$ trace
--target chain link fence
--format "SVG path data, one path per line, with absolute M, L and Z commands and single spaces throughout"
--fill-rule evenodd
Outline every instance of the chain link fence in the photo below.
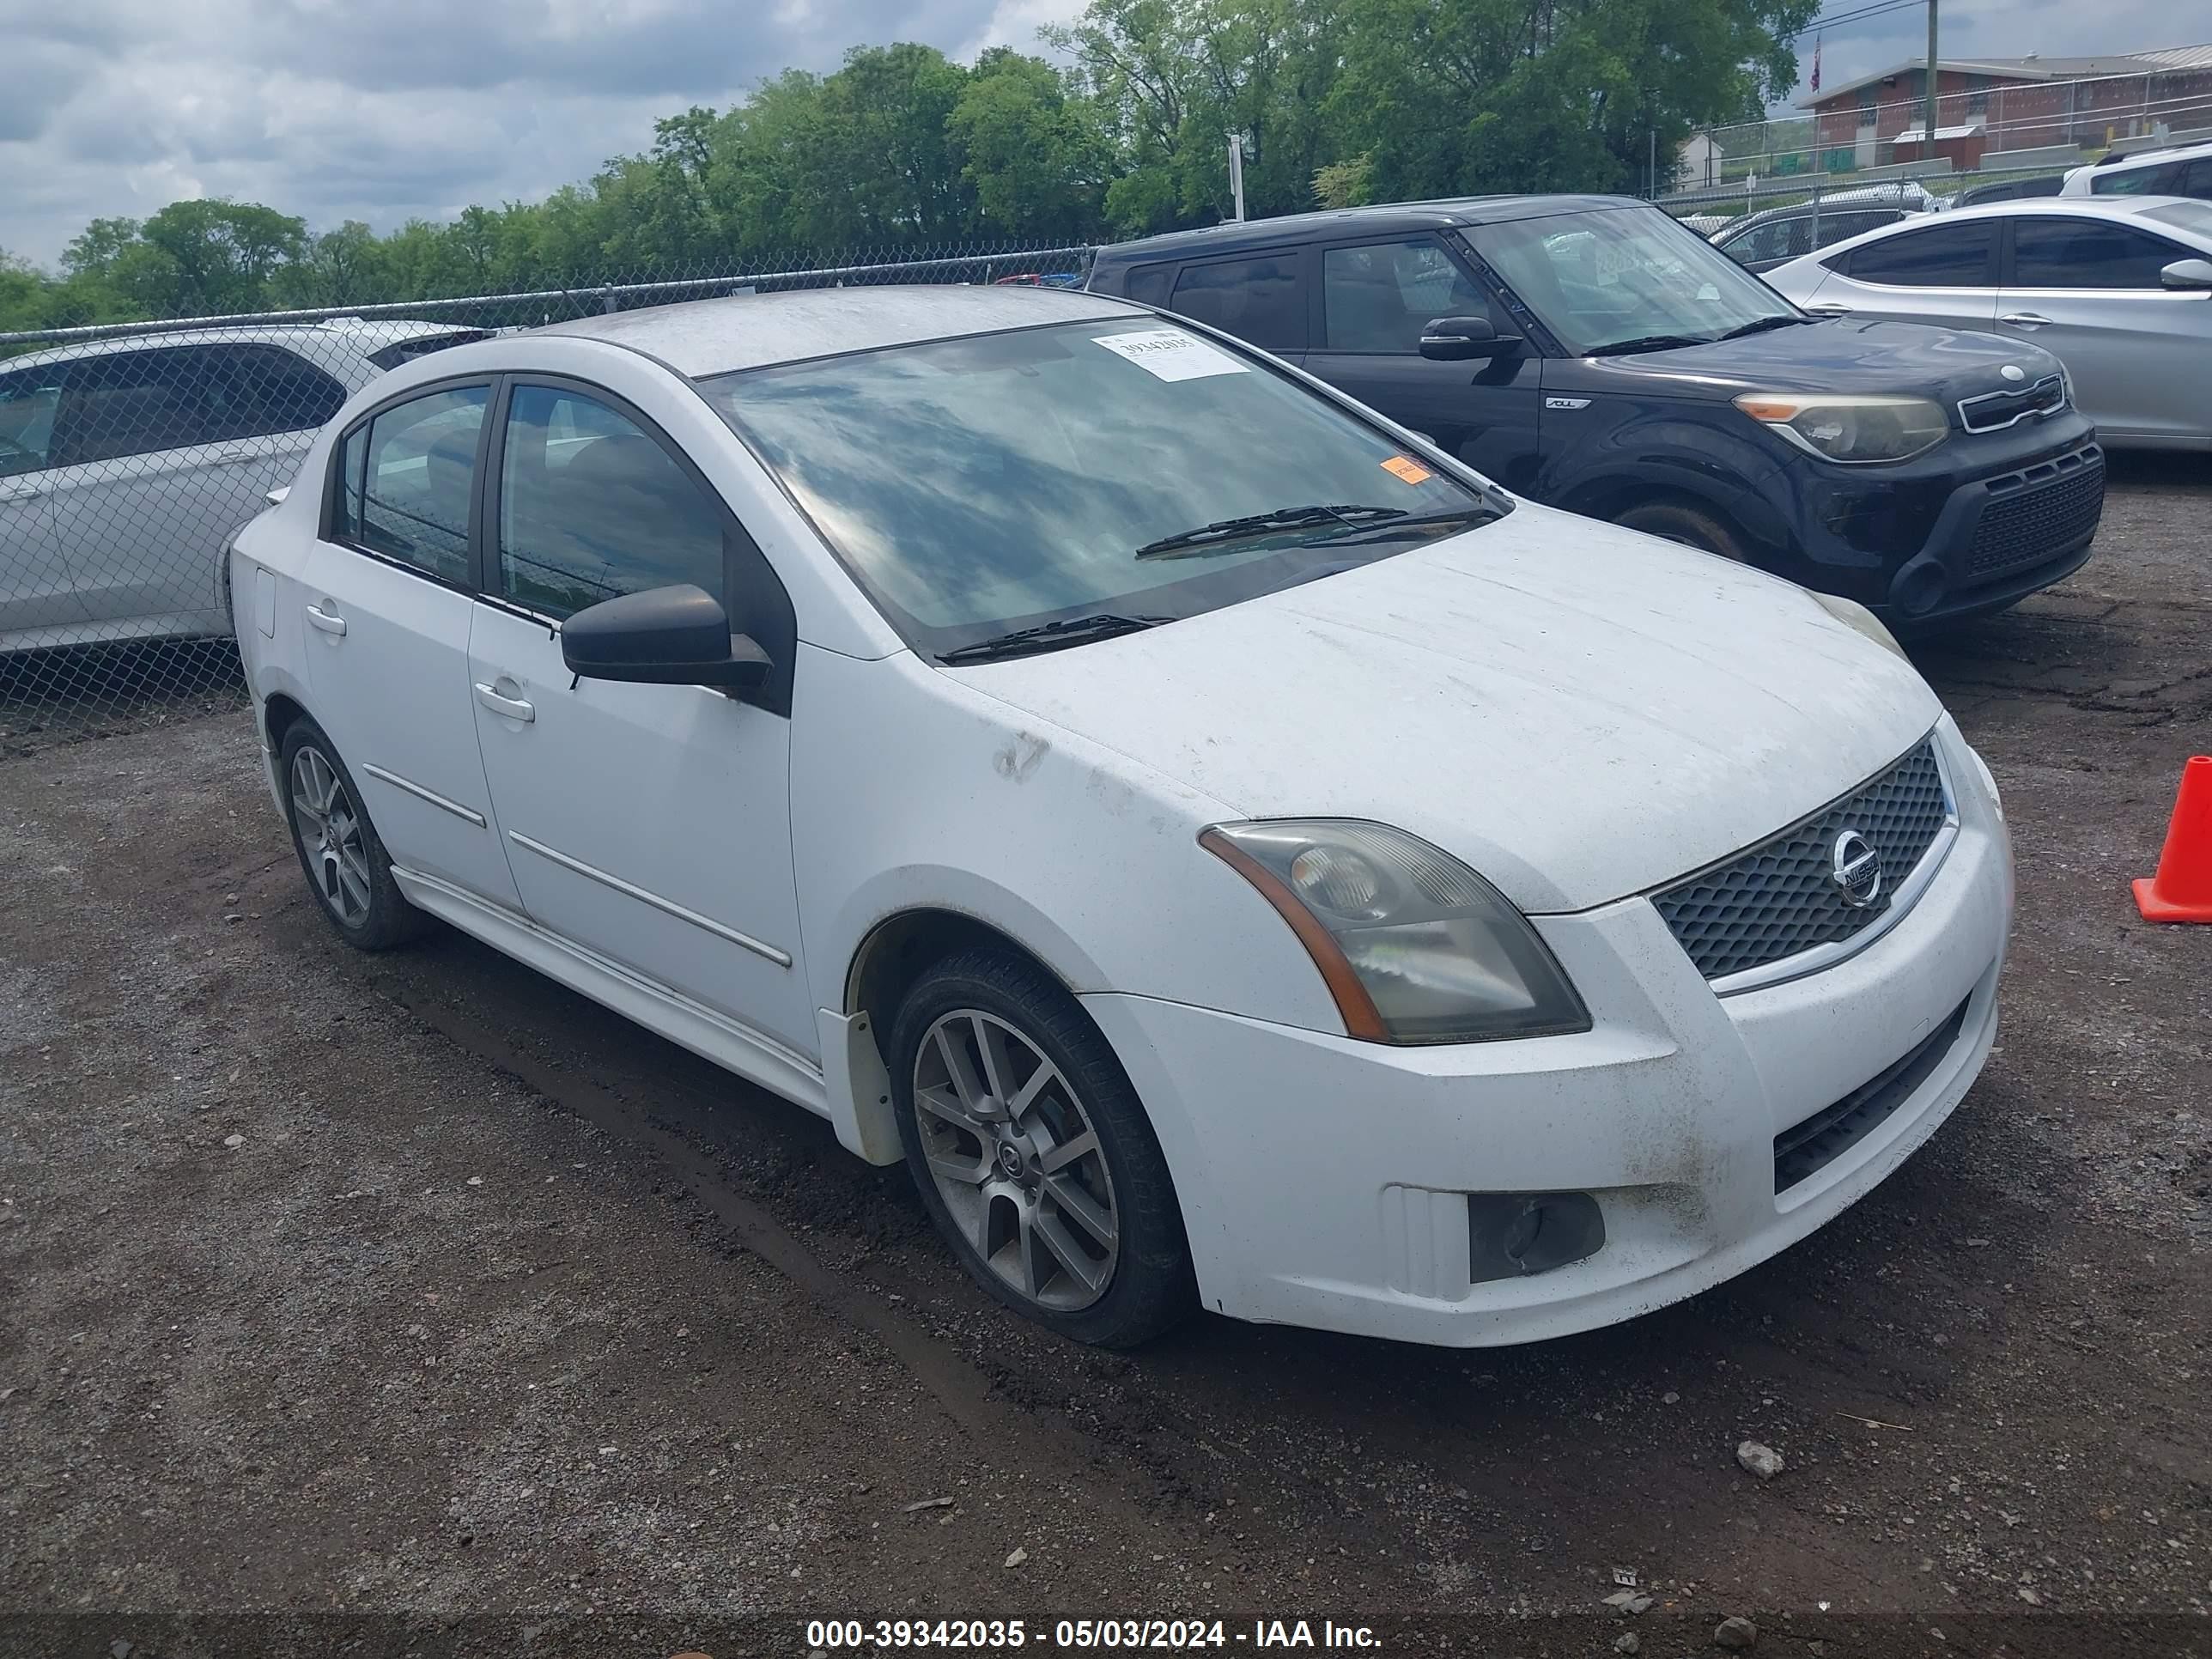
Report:
M 597 313 L 693 300 L 796 289 L 904 283 L 1079 285 L 1091 249 L 1008 246 L 917 250 L 836 260 L 783 260 L 753 270 L 330 310 L 289 311 L 0 335 L 0 755 L 235 706 L 245 694 L 234 643 L 222 552 L 230 535 L 264 507 L 267 493 L 290 483 L 316 434 L 352 393 L 399 364 L 456 344 Z

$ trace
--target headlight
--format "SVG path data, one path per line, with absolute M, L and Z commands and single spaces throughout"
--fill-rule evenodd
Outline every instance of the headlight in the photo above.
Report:
M 1808 452 L 1837 462 L 1859 464 L 1901 461 L 1932 448 L 1948 434 L 1948 419 L 1941 404 L 1930 399 L 1911 396 L 1761 393 L 1739 395 L 1734 401 L 1740 410 Z
M 1862 604 L 1844 597 L 1808 589 L 1808 595 L 1832 617 L 1859 632 L 1902 659 L 1906 658 L 1906 653 L 1893 635 L 1872 611 Z
M 1202 833 L 1200 842 L 1243 875 L 1282 915 L 1314 959 L 1352 1036 L 1395 1043 L 1439 1043 L 1549 1035 L 1590 1029 L 1589 1016 L 1547 947 L 1519 911 L 1461 862 L 1414 836 L 1380 824 L 1344 820 L 1276 820 L 1214 826 Z

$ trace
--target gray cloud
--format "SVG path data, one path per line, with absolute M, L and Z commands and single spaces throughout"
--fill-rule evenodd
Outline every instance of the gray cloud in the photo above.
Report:
M 0 172 L 11 184 L 0 204 L 0 247 L 49 264 L 90 217 L 146 215 L 179 196 L 222 195 L 264 202 L 325 228 L 354 217 L 386 230 L 411 216 L 447 217 L 470 204 L 534 198 L 591 173 L 607 156 L 646 147 L 653 119 L 697 102 L 723 106 L 787 66 L 829 70 L 851 46 L 917 39 L 968 57 L 990 43 L 1033 47 L 1037 23 L 1073 15 L 1081 0 L 75 0 L 64 15 L 0 21 L 10 42 L 0 65 Z

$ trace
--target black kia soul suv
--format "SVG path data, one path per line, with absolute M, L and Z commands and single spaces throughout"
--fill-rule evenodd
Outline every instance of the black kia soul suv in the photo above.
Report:
M 1157 237 L 1100 249 L 1088 285 L 1224 329 L 1304 368 L 1530 498 L 1692 544 L 1868 605 L 1901 633 L 2003 608 L 2084 563 L 2102 510 L 2105 460 L 2057 358 L 2035 346 L 1948 328 L 1808 315 L 1654 207 L 1622 198 L 1558 196 L 1481 198 L 1303 215 Z

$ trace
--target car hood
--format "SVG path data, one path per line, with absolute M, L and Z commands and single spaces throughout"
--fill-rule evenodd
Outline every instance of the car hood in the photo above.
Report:
M 1389 822 L 1457 854 L 1529 913 L 1576 911 L 1665 884 L 1805 817 L 1898 757 L 1934 726 L 1942 706 L 1910 665 L 1831 617 L 1799 588 L 1759 573 L 1613 526 L 1523 503 L 1503 520 L 1427 548 L 1157 629 L 1030 658 L 944 672 L 1027 714 L 1100 743 L 1249 817 L 1340 817 Z
M 1673 386 L 1680 394 L 1729 397 L 1747 391 L 1914 394 L 1932 397 L 1949 407 L 1961 398 L 2019 386 L 2058 369 L 2058 359 L 2039 347 L 1975 332 L 1918 324 L 1843 318 L 1769 331 L 1741 338 L 1623 356 L 1575 360 L 1578 388 L 1605 387 L 1645 395 Z M 2003 375 L 2006 364 L 2022 371 L 2018 380 Z

